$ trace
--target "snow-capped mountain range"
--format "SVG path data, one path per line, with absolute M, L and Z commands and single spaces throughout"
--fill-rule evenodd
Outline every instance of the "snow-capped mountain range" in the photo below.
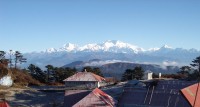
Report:
M 159 48 L 155 48 L 145 49 L 132 44 L 126 43 L 119 41 L 111 41 L 111 40 L 101 43 L 99 43 L 87 44 L 83 46 L 79 46 L 75 44 L 68 43 L 68 44 L 63 45 L 63 47 L 57 49 L 53 48 L 51 48 L 41 52 L 37 52 L 27 53 L 23 55 L 28 59 L 26 65 L 26 66 L 32 63 L 37 65 L 41 67 L 45 67 L 45 65 L 50 64 L 56 66 L 62 66 L 75 61 L 87 61 L 93 59 L 99 59 L 103 61 L 110 60 L 106 62 L 108 62 L 114 60 L 121 61 L 125 61 L 144 64 L 156 64 L 164 66 L 174 66 L 185 65 L 190 64 L 193 59 L 200 55 L 200 51 L 199 51 L 195 49 L 191 49 L 173 48 L 166 45 L 163 46 Z
M 63 46 L 63 47 L 58 49 L 52 48 L 46 50 L 45 52 L 49 53 L 56 52 L 60 52 L 64 51 L 69 52 L 79 52 L 83 51 L 88 52 L 114 52 L 118 53 L 122 52 L 126 53 L 131 52 L 137 53 L 147 51 L 145 50 L 144 49 L 134 45 L 127 43 L 122 42 L 120 41 L 108 40 L 108 41 L 98 44 L 97 43 L 89 44 L 83 46 L 79 46 L 75 44 L 68 43 L 64 45 Z

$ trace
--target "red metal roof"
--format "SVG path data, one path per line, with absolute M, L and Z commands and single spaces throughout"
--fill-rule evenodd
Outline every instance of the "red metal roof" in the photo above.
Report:
M 200 85 L 199 87 L 197 82 L 196 84 L 189 86 L 181 90 L 181 91 L 184 95 L 185 97 L 188 101 L 192 107 L 200 107 Z M 198 88 L 198 92 L 196 95 L 197 90 Z M 195 102 L 195 98 L 196 96 L 196 100 Z
M 104 92 L 97 88 L 95 89 L 89 94 L 77 103 L 74 105 L 72 106 L 75 107 L 83 107 L 81 106 L 88 107 L 94 107 L 92 106 L 99 107 L 101 106 L 106 107 L 115 107 L 116 105 L 116 101 L 110 96 Z
M 106 79 L 102 77 L 93 73 L 89 72 L 79 72 L 71 76 L 64 80 L 65 81 L 99 81 L 100 82 L 105 80 Z
M 10 107 L 6 101 L 0 101 L 0 107 Z

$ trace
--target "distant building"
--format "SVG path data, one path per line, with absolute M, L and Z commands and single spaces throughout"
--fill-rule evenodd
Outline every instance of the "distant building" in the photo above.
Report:
M 117 101 L 115 100 L 110 96 L 104 92 L 97 88 L 95 89 L 81 100 L 77 103 L 71 107 L 116 107 Z
M 75 74 L 64 80 L 65 84 L 65 87 L 71 89 L 92 89 L 101 87 L 106 85 L 105 78 L 102 77 L 93 73 L 89 72 L 85 72 L 87 71 L 83 72 L 79 72 Z
M 161 78 L 161 73 L 159 73 L 159 78 Z
M 143 79 L 146 80 L 151 80 L 152 78 L 152 76 L 153 72 L 149 70 L 145 71 L 144 74 Z

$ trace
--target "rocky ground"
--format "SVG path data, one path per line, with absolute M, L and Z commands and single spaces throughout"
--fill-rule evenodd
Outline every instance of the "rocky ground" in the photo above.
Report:
M 0 97 L 5 99 L 11 107 L 61 107 L 63 106 L 64 96 L 64 91 L 53 91 L 47 92 L 43 91 L 39 91 L 34 88 L 14 88 L 0 87 Z

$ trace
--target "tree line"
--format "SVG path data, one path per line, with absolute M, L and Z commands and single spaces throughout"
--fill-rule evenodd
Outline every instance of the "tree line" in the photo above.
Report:
M 6 66 L 8 66 L 8 63 L 10 68 L 14 65 L 15 70 L 17 68 L 17 64 L 21 64 L 26 62 L 27 61 L 26 57 L 25 59 L 21 52 L 17 51 L 12 52 L 12 51 L 11 49 L 9 54 L 10 58 L 9 59 L 5 57 L 6 53 L 5 51 L 0 51 L 0 63 Z M 13 57 L 14 55 L 14 58 L 11 57 Z
M 59 67 L 55 67 L 52 65 L 47 65 L 45 66 L 46 70 L 42 70 L 41 68 L 33 64 L 30 64 L 27 69 L 25 69 L 33 78 L 41 82 L 41 83 L 45 83 L 56 82 L 63 83 L 63 80 L 70 76 L 71 76 L 78 72 L 76 68 L 72 68 L 66 67 L 68 68 Z M 198 80 L 200 77 L 200 56 L 194 59 L 190 65 L 191 66 L 182 66 L 179 71 L 175 74 L 167 75 L 162 75 L 165 77 L 171 77 L 179 79 Z M 11 56 L 8 58 L 5 57 L 6 53 L 5 51 L 0 51 L 0 65 L 8 66 L 9 64 L 9 68 L 13 68 L 17 69 L 17 65 L 20 64 L 25 63 L 27 59 L 18 51 L 11 52 L 13 51 L 11 49 L 9 54 L 7 56 Z M 142 79 L 142 78 L 144 74 L 144 69 L 143 71 L 142 67 L 139 66 L 132 69 L 128 69 L 124 72 L 122 76 L 121 81 L 125 81 L 135 79 Z M 86 70 L 87 72 L 91 72 L 101 76 L 103 76 L 102 72 L 101 72 L 100 68 L 96 67 L 94 68 L 87 66 L 88 67 L 84 67 L 81 71 L 83 72 Z M 157 77 L 155 74 L 152 76 Z
M 27 60 L 22 54 L 22 53 L 18 51 L 14 51 L 10 50 L 10 54 L 9 52 L 7 55 L 5 51 L 0 51 L 0 72 L 3 76 L 7 72 L 3 73 L 5 70 L 6 72 L 8 68 L 12 71 L 20 71 L 26 72 L 33 78 L 37 80 L 42 83 L 55 83 L 55 82 L 59 83 L 63 83 L 63 80 L 73 75 L 79 71 L 75 68 L 71 68 L 67 67 L 68 68 L 59 67 L 55 67 L 52 65 L 47 65 L 45 66 L 46 70 L 42 70 L 40 67 L 33 64 L 31 64 L 25 69 L 20 70 L 20 68 L 18 68 L 18 65 L 26 62 Z M 101 76 L 103 76 L 100 69 L 97 67 L 91 68 L 93 67 L 86 66 L 80 71 L 84 72 L 86 70 L 87 72 L 91 72 Z M 8 57 L 10 58 L 5 58 Z
M 55 67 L 52 65 L 47 65 L 45 66 L 46 70 L 43 71 L 42 69 L 37 66 L 33 64 L 31 64 L 28 66 L 28 70 L 27 70 L 31 76 L 37 80 L 38 80 L 43 83 L 47 83 L 56 82 L 63 83 L 63 80 L 73 75 L 79 71 L 75 68 L 71 68 L 67 67 L 66 68 L 60 67 Z M 103 76 L 103 74 L 101 72 L 100 68 L 96 67 L 94 68 L 88 66 L 84 67 L 81 71 L 82 72 L 86 72 L 84 71 L 91 72 L 98 75 Z
M 35 79 L 41 82 L 42 83 L 47 83 L 56 82 L 63 83 L 63 80 L 68 77 L 75 74 L 77 71 L 77 69 L 73 68 L 69 68 L 55 67 L 51 65 L 44 66 L 46 67 L 46 70 L 43 71 L 41 68 L 33 64 L 30 64 L 28 67 L 28 68 L 27 72 Z
M 141 80 L 144 75 L 144 69 L 143 71 L 142 67 L 138 66 L 138 67 L 133 68 L 135 69 L 128 69 L 124 72 L 122 76 L 121 81 L 126 81 L 135 79 L 140 80 Z
M 188 66 L 183 66 L 181 67 L 179 72 L 176 73 L 180 75 L 180 78 L 190 80 L 200 80 L 200 56 L 199 56 L 195 58 L 195 60 L 194 58 L 192 62 L 189 66 L 187 65 Z
M 193 59 L 191 64 L 189 65 L 191 66 L 184 66 L 180 67 L 180 70 L 176 72 L 178 73 L 176 74 L 162 74 L 162 77 L 167 78 L 181 79 L 190 80 L 195 80 L 200 81 L 200 56 L 199 56 L 194 59 Z M 124 72 L 122 76 L 121 81 L 126 81 L 135 79 L 139 80 L 142 79 L 142 78 L 144 74 L 144 69 L 143 71 L 142 67 L 136 67 L 133 69 L 128 69 Z M 158 75 L 154 73 L 152 74 L 153 78 L 158 78 Z

